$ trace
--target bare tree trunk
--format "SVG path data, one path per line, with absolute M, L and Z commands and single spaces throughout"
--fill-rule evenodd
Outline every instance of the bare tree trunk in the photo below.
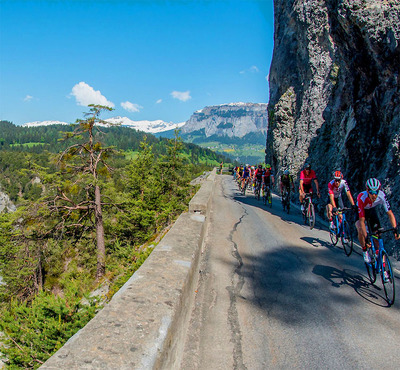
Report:
M 95 187 L 95 222 L 96 230 L 97 252 L 97 266 L 96 279 L 99 280 L 104 276 L 105 272 L 105 248 L 104 229 L 102 216 L 100 187 L 97 184 Z

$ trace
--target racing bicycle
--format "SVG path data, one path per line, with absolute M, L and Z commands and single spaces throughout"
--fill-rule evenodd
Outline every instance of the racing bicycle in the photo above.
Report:
M 333 222 L 334 228 L 329 227 L 330 237 L 333 245 L 335 246 L 340 238 L 344 251 L 347 256 L 351 255 L 353 248 L 353 239 L 349 223 L 346 218 L 346 212 L 353 210 L 350 208 L 338 208 L 336 212 L 333 213 Z
M 256 180 L 255 183 L 255 188 L 254 192 L 255 194 L 255 198 L 258 200 L 260 200 L 260 195 L 261 185 L 261 181 Z
M 315 225 L 315 210 L 314 205 L 312 201 L 312 193 L 306 193 L 303 201 L 304 209 L 302 212 L 303 216 L 303 219 L 305 224 L 309 224 L 311 230 L 312 229 L 313 229 Z
M 289 215 L 290 209 L 290 190 L 289 190 L 286 188 L 284 188 L 282 192 L 282 198 L 281 198 L 283 210 L 287 212 Z
M 264 183 L 263 188 L 263 201 L 264 205 L 266 205 L 268 204 L 271 209 L 272 206 L 272 197 L 270 187 L 269 185 L 265 185 Z
M 389 306 L 393 305 L 395 298 L 395 280 L 394 275 L 388 254 L 384 248 L 384 244 L 381 235 L 389 231 L 397 232 L 396 228 L 385 229 L 381 228 L 371 233 L 368 231 L 368 238 L 371 244 L 370 248 L 368 248 L 368 253 L 372 262 L 365 262 L 366 267 L 369 278 L 372 284 L 374 284 L 376 280 L 377 274 L 381 274 L 381 279 L 386 299 Z M 371 230 L 369 226 L 368 230 Z

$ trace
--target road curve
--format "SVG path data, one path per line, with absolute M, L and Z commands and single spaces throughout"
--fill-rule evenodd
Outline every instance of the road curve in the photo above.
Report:
M 340 246 L 331 246 L 328 232 L 317 228 L 312 230 L 302 224 L 302 220 L 296 209 L 289 215 L 282 212 L 279 198 L 274 197 L 272 209 L 263 206 L 249 192 L 245 198 L 238 192 L 237 187 L 230 176 L 217 176 L 209 228 L 200 266 L 199 279 L 190 325 L 187 332 L 184 353 L 181 363 L 181 369 L 374 369 L 400 369 L 400 301 L 389 308 L 379 281 L 376 286 L 369 283 L 361 255 L 354 253 L 347 258 Z M 396 276 L 397 287 L 400 287 L 400 278 Z M 398 288 L 396 296 L 400 300 L 400 293 Z

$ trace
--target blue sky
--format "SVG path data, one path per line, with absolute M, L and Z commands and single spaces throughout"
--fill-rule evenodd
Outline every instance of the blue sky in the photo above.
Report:
M 178 0 L 174 1 L 132 0 L 0 0 L 0 119 L 20 124 L 35 121 L 54 120 L 73 122 L 87 111 L 87 103 L 111 105 L 115 110 L 103 118 L 114 116 L 125 116 L 133 120 L 161 120 L 178 123 L 188 120 L 192 113 L 206 106 L 237 102 L 269 102 L 268 77 L 273 47 L 273 0 Z

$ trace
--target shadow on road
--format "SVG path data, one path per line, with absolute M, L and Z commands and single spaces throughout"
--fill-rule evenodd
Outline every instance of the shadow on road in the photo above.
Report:
M 360 297 L 369 302 L 382 307 L 388 307 L 383 291 L 378 284 L 372 286 L 367 276 L 353 269 L 351 265 L 342 269 L 316 262 L 332 258 L 331 251 L 322 249 L 315 255 L 315 250 L 290 246 L 282 246 L 277 250 L 263 253 L 257 256 L 242 255 L 243 265 L 235 270 L 240 280 L 244 279 L 253 293 L 251 297 L 237 293 L 249 303 L 257 305 L 270 316 L 289 325 L 306 325 L 307 322 L 315 320 L 315 315 L 332 315 L 332 311 L 340 317 L 342 310 L 357 309 L 360 303 Z M 343 254 L 342 260 L 350 260 Z
M 344 254 L 340 241 L 335 247 L 329 242 L 311 235 L 299 238 L 300 245 L 269 245 L 269 240 L 265 241 L 267 249 L 257 255 L 242 253 L 240 257 L 242 262 L 234 269 L 240 280 L 244 279 L 253 295 L 249 296 L 247 291 L 237 292 L 238 296 L 268 312 L 268 314 L 289 325 L 302 325 L 306 322 L 315 320 L 315 314 L 322 315 L 327 315 L 338 310 L 337 315 L 343 314 L 342 309 L 356 309 L 360 302 L 360 297 L 369 302 L 382 307 L 388 307 L 384 297 L 384 293 L 379 280 L 375 285 L 371 284 L 364 268 L 361 257 L 355 253 L 348 257 Z M 303 221 L 299 209 L 294 208 L 292 213 L 287 214 L 283 211 L 279 197 L 274 195 L 272 209 L 260 202 L 250 192 L 245 197 L 238 191 L 233 190 L 233 194 L 229 196 L 223 195 L 235 201 L 254 207 L 258 207 L 278 217 L 287 223 L 296 223 L 303 226 Z M 317 248 L 306 248 L 301 240 Z M 397 310 L 399 305 L 395 303 L 390 310 Z M 322 229 L 326 230 L 324 224 Z

